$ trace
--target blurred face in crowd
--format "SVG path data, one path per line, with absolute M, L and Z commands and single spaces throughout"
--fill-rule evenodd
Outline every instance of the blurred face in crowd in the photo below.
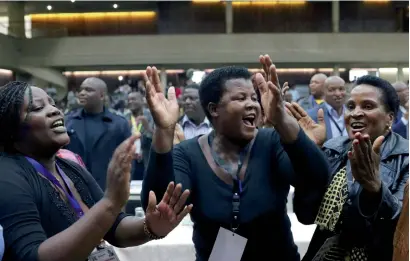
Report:
M 337 76 L 332 76 L 328 78 L 327 78 L 324 85 L 325 85 L 325 101 L 335 109 L 338 110 L 336 109 L 342 108 L 345 102 L 346 90 L 345 83 L 343 79 Z
M 79 90 L 78 96 L 79 104 L 87 111 L 92 112 L 96 112 L 99 110 L 101 110 L 105 102 L 105 95 L 107 88 L 105 82 L 100 79 L 96 78 L 88 78 L 84 80 L 80 87 L 80 92 Z
M 43 89 L 36 87 L 28 87 L 31 88 L 32 103 L 29 106 L 30 96 L 30 92 L 27 88 L 25 95 L 21 118 L 22 124 L 20 144 L 16 146 L 27 148 L 29 150 L 40 150 L 45 153 L 53 153 L 65 145 L 69 143 L 70 140 L 65 127 L 63 114 L 57 107 L 53 99 L 47 95 L 47 94 Z
M 309 86 L 311 95 L 316 99 L 320 99 L 323 98 L 324 90 L 324 83 L 327 77 L 326 75 L 322 74 L 316 74 L 311 78 Z
M 377 88 L 370 85 L 365 84 L 356 86 L 352 89 L 350 97 L 346 104 L 345 122 L 350 140 L 354 138 L 355 133 L 359 132 L 363 134 L 369 134 L 371 141 L 373 141 L 378 137 L 387 133 L 393 121 L 394 116 L 392 112 L 388 112 L 382 98 L 382 92 Z
M 197 121 L 204 121 L 205 115 L 201 106 L 199 98 L 199 90 L 196 88 L 189 88 L 189 85 L 186 89 L 185 87 L 182 97 L 182 103 L 184 110 L 184 112 L 190 120 L 197 122 L 195 123 L 201 123 Z
M 405 105 L 409 99 L 409 89 L 408 85 L 403 82 L 397 82 L 392 85 L 395 89 L 398 95 L 400 100 L 400 104 L 401 106 L 405 106 Z
M 128 108 L 133 112 L 140 111 L 143 109 L 144 103 L 142 95 L 138 92 L 131 92 L 128 96 Z
M 217 132 L 221 133 L 233 140 L 237 140 L 238 142 L 245 141 L 247 142 L 253 139 L 255 134 L 255 130 L 259 122 L 261 115 L 261 107 L 258 101 L 257 95 L 254 88 L 251 80 L 242 78 L 238 79 L 233 79 L 225 81 L 225 89 L 220 101 L 216 106 L 211 106 L 208 108 L 213 119 L 214 126 Z

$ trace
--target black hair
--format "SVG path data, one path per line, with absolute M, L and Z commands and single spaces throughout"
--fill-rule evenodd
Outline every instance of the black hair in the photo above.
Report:
M 200 86 L 196 83 L 190 83 L 192 84 L 188 84 L 184 89 L 184 90 L 189 89 L 194 89 L 199 90 L 200 88 Z
M 229 66 L 225 67 L 218 68 L 213 71 L 205 77 L 202 81 L 200 85 L 199 94 L 201 105 L 208 119 L 211 119 L 211 117 L 207 107 L 208 107 L 209 103 L 213 103 L 218 104 L 222 96 L 225 91 L 225 85 L 226 81 L 233 79 L 242 79 L 251 80 L 251 74 L 246 68 L 242 67 Z
M 0 87 L 0 146 L 6 151 L 12 150 L 15 140 L 16 142 L 21 131 L 21 125 L 22 123 L 21 118 L 22 110 L 24 102 L 25 93 L 28 87 L 30 92 L 29 95 L 29 108 L 31 107 L 32 101 L 31 89 L 27 83 L 19 81 L 14 81 Z
M 399 109 L 400 104 L 398 95 L 393 86 L 387 81 L 383 79 L 376 76 L 370 75 L 365 75 L 361 77 L 360 77 L 356 80 L 352 89 L 359 85 L 366 84 L 366 85 L 370 85 L 378 89 L 379 89 L 382 94 L 382 100 L 383 104 L 388 112 L 391 112 L 396 116 Z

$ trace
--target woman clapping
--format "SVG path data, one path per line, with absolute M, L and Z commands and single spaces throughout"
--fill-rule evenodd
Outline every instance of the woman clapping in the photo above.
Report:
M 149 194 L 146 219 L 140 220 L 120 212 L 128 200 L 131 163 L 135 149 L 133 146 L 136 136 L 131 137 L 122 143 L 116 150 L 109 165 L 107 173 L 107 188 L 104 194 L 88 171 L 72 161 L 56 157 L 56 153 L 70 141 L 64 123 L 63 115 L 45 91 L 22 82 L 12 82 L 0 88 L 0 144 L 4 151 L 0 158 L 1 173 L 0 178 L 0 223 L 4 230 L 5 252 L 3 261 L 68 261 L 87 260 L 94 249 L 98 256 L 105 253 L 111 247 L 104 245 L 104 240 L 118 247 L 136 246 L 165 235 L 171 231 L 190 210 L 183 207 L 189 192 L 181 193 L 181 185 L 168 184 L 162 200 L 157 206 L 154 192 Z
M 307 137 L 293 118 L 286 113 L 279 87 L 275 67 L 266 68 L 269 74 L 267 83 L 261 74 L 256 75 L 255 83 L 261 92 L 261 99 L 265 114 L 266 125 L 273 125 L 275 130 L 269 128 L 257 129 L 261 116 L 261 105 L 259 101 L 248 70 L 241 67 L 225 67 L 214 70 L 202 81 L 199 94 L 202 107 L 215 130 L 209 134 L 184 141 L 173 148 L 174 129 L 180 113 L 173 88 L 169 88 L 167 100 L 162 92 L 158 72 L 155 67 L 148 67 L 146 71 L 147 101 L 156 125 L 146 176 L 143 182 L 142 199 L 143 205 L 147 205 L 150 190 L 160 193 L 164 192 L 169 182 L 181 182 L 184 189 L 188 189 L 192 192 L 188 202 L 195 204 L 191 216 L 194 223 L 193 239 L 196 251 L 196 260 L 228 260 L 232 261 L 247 260 L 300 260 L 292 235 L 286 208 L 286 203 L 290 185 L 295 186 L 295 211 L 299 219 L 304 223 L 312 222 L 316 215 L 319 204 L 328 178 L 328 165 L 319 148 Z M 269 57 L 262 56 L 260 60 L 264 63 Z

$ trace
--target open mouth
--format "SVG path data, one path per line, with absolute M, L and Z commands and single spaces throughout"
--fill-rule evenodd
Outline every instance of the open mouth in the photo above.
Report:
M 366 124 L 365 124 L 361 122 L 354 122 L 350 124 L 350 126 L 353 132 L 356 133 L 354 132 L 359 132 L 363 131 L 366 127 Z
M 251 128 L 255 128 L 256 124 L 255 126 L 256 120 L 256 116 L 255 114 L 252 114 L 248 115 L 243 118 L 243 122 L 245 126 Z
M 63 119 L 59 119 L 55 121 L 51 124 L 51 128 L 54 132 L 61 133 L 65 133 L 67 131 L 64 125 L 64 121 Z

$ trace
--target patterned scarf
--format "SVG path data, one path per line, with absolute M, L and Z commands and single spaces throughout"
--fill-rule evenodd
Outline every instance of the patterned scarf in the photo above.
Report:
M 327 230 L 335 233 L 335 228 L 338 222 L 344 206 L 349 194 L 346 171 L 346 165 L 336 173 L 326 191 L 318 212 L 315 222 L 321 230 Z M 364 248 L 352 248 L 347 254 L 346 251 L 340 251 L 339 247 L 336 245 L 329 248 L 324 255 L 323 261 L 327 260 L 338 261 L 367 261 L 367 254 Z

